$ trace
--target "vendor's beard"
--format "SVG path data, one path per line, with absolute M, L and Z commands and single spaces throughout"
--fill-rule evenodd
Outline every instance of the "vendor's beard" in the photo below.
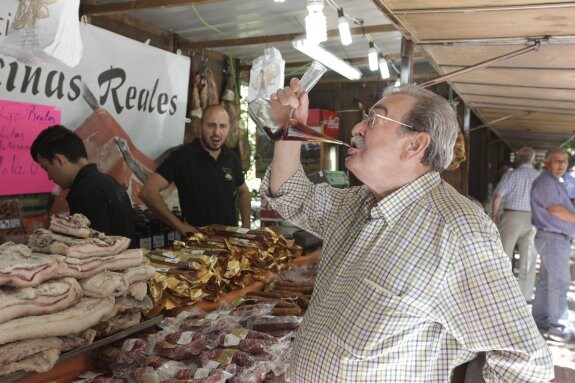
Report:
M 201 140 L 202 142 L 204 147 L 208 149 L 208 150 L 215 151 L 220 150 L 224 143 L 224 140 L 220 140 L 219 144 L 216 146 L 214 146 L 210 140 L 211 139 L 205 139 L 202 137 L 201 136 Z

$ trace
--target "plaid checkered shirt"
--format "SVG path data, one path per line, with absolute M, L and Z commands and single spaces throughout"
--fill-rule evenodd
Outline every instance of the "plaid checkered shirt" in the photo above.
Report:
M 503 204 L 505 209 L 508 209 L 531 212 L 530 201 L 530 193 L 533 182 L 541 173 L 535 169 L 529 164 L 523 164 L 516 169 L 505 173 L 502 177 L 494 192 L 493 193 L 505 198 Z
M 269 168 L 262 184 L 262 196 L 286 219 L 324 239 L 324 243 L 316 283 L 311 302 L 295 338 L 290 365 L 290 382 L 449 382 L 454 368 L 474 358 L 478 352 L 487 351 L 487 362 L 483 371 L 486 382 L 547 382 L 554 376 L 550 351 L 537 329 L 510 269 L 508 258 L 502 249 L 497 229 L 486 214 L 441 179 L 437 172 L 429 172 L 378 202 L 366 186 L 340 189 L 310 183 L 301 169 L 282 186 L 273 199 L 269 192 Z

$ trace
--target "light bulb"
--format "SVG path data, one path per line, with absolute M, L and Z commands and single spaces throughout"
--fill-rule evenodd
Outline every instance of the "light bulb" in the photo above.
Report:
M 371 71 L 375 71 L 379 68 L 378 61 L 378 52 L 376 48 L 374 47 L 374 43 L 370 41 L 369 45 L 368 54 L 369 68 Z
M 347 19 L 344 15 L 343 13 L 343 9 L 338 9 L 338 26 L 340 37 L 340 38 L 342 45 L 346 46 L 352 43 L 352 38 L 350 30 L 349 23 Z
M 327 40 L 327 31 L 326 18 L 322 11 L 323 7 L 323 0 L 308 0 L 307 4 L 307 8 L 309 13 L 305 19 L 306 33 L 307 40 L 311 43 L 319 44 L 319 43 Z
M 382 56 L 380 56 L 379 59 L 379 67 L 382 80 L 383 79 L 388 79 L 390 76 L 387 60 Z

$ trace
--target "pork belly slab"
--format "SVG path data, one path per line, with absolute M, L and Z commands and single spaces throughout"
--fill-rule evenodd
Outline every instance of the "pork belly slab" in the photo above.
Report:
M 3 366 L 13 362 L 21 360 L 40 352 L 50 349 L 60 349 L 63 344 L 63 340 L 57 337 L 46 337 L 48 338 L 32 339 L 27 339 L 10 343 L 0 346 L 0 366 Z
M 35 253 L 28 247 L 24 245 L 17 245 L 12 242 L 8 242 L 0 245 L 0 286 L 7 285 L 19 287 L 23 287 L 36 286 L 45 281 L 51 279 L 58 278 L 63 270 L 65 257 L 61 255 Z
M 70 216 L 60 215 L 52 215 L 51 217 L 49 229 L 53 232 L 70 236 L 81 238 L 85 238 L 89 237 L 91 233 L 90 226 L 90 222 L 88 218 L 81 214 L 74 214 Z
M 53 368 L 59 357 L 60 353 L 60 349 L 52 348 L 51 349 L 45 350 L 23 359 L 0 366 L 0 376 L 10 374 L 18 371 L 45 372 Z
M 117 254 L 127 249 L 130 243 L 130 239 L 125 237 L 117 236 L 106 236 L 99 233 L 97 237 L 79 238 L 58 234 L 46 229 L 36 229 L 33 234 L 29 236 L 28 246 L 34 250 L 39 252 L 65 255 L 70 257 L 81 258 L 112 255 Z
M 16 318 L 46 314 L 63 310 L 77 303 L 82 297 L 83 290 L 77 280 L 73 278 L 61 278 L 63 279 L 47 281 L 35 287 L 16 288 L 14 287 L 0 287 L 0 324 Z
M 84 279 L 80 282 L 86 296 L 96 297 L 115 296 L 120 296 L 128 293 L 136 297 L 141 296 L 140 300 L 142 300 L 147 292 L 146 281 L 153 277 L 155 273 L 155 268 L 148 265 L 142 265 L 125 269 L 121 271 L 103 271 L 91 277 Z
M 76 304 L 62 311 L 44 315 L 36 316 L 30 316 L 11 320 L 7 322 L 0 324 L 0 344 L 4 344 L 20 340 L 56 336 L 67 336 L 73 334 L 77 334 L 96 325 L 103 317 L 107 317 L 114 311 L 115 297 L 97 298 L 84 297 Z

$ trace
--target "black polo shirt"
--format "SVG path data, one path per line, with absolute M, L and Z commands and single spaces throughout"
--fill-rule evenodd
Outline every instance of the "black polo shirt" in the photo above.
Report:
M 234 226 L 238 226 L 238 219 L 235 204 L 235 198 L 236 188 L 242 185 L 245 181 L 238 156 L 234 152 L 223 146 L 217 161 L 202 147 L 199 138 L 191 142 L 172 152 L 156 171 L 159 174 L 169 182 L 174 182 L 177 187 L 182 214 L 186 219 L 188 223 L 194 226 L 203 226 L 211 224 L 220 224 Z
M 96 164 L 88 164 L 81 168 L 75 178 L 66 198 L 70 209 L 70 214 L 79 213 L 84 215 L 90 220 L 92 228 L 110 235 L 118 235 L 132 239 L 130 248 L 137 246 L 135 239 L 134 215 L 130 199 L 124 188 L 111 176 L 98 171 Z

